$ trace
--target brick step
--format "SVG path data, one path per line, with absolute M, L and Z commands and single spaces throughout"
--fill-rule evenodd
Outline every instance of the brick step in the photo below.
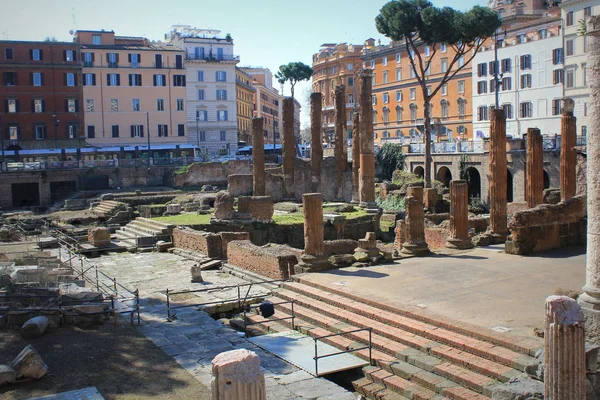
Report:
M 393 392 L 403 396 L 408 399 L 431 399 L 437 397 L 439 399 L 448 399 L 441 396 L 438 396 L 436 392 L 404 379 L 386 370 L 379 367 L 367 367 L 363 368 L 364 376 L 373 382 Z
M 515 352 L 533 357 L 539 349 L 543 347 L 543 340 L 536 338 L 526 338 L 497 333 L 489 329 L 458 321 L 431 313 L 425 310 L 407 307 L 395 307 L 373 300 L 364 298 L 344 291 L 344 290 L 323 285 L 309 281 L 301 277 L 296 278 L 297 283 L 288 284 L 291 290 L 298 291 L 308 296 L 326 300 L 330 303 L 338 299 L 337 304 L 341 304 L 344 308 L 348 308 L 358 303 L 359 307 L 355 308 L 355 312 L 363 311 L 365 316 L 380 318 L 381 322 L 396 324 L 401 324 L 404 320 L 399 317 L 409 318 L 413 323 L 417 321 L 424 323 L 427 328 L 432 327 L 438 329 L 442 329 L 482 341 L 511 350 Z M 525 365 L 533 359 L 523 359 Z
M 375 383 L 367 378 L 362 378 L 352 382 L 354 387 L 357 392 L 366 397 L 373 400 L 411 400 L 386 388 L 383 385 Z
M 200 253 L 189 250 L 177 248 L 172 249 L 172 253 L 189 260 L 201 263 L 207 262 L 212 259 L 207 256 Z
M 155 231 L 134 225 L 130 224 L 127 225 L 120 228 L 120 230 L 124 231 L 128 231 L 139 236 L 147 237 L 156 236 L 169 236 L 168 232 L 167 234 L 166 234 L 160 231 Z
M 441 358 L 501 381 L 506 382 L 514 376 L 520 375 L 519 371 L 493 360 L 488 359 L 464 350 L 462 345 L 464 339 L 475 340 L 470 338 L 456 338 L 456 334 L 439 329 L 431 328 L 432 335 L 424 334 L 428 328 L 421 323 L 408 320 L 402 324 L 402 329 L 394 326 L 392 322 L 379 322 L 381 318 L 373 319 L 350 311 L 358 308 L 358 304 L 347 304 L 346 309 L 336 307 L 310 297 L 286 289 L 282 289 L 276 292 L 277 297 L 295 301 L 294 311 L 306 318 L 317 318 L 321 315 L 337 320 L 332 324 L 349 323 L 358 328 L 371 327 L 376 335 L 386 339 L 390 339 L 394 342 L 416 349 L 426 354 Z M 291 304 L 283 304 L 277 306 L 290 312 Z M 336 299 L 328 298 L 327 303 L 336 304 Z M 520 355 L 515 352 L 516 357 L 529 357 Z M 384 340 L 384 347 L 390 340 Z M 321 323 L 331 323 L 325 320 Z M 443 336 L 445 334 L 450 336 L 448 338 Z

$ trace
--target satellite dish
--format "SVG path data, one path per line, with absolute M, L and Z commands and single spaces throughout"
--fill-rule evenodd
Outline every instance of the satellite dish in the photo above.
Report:
M 70 35 L 73 35 L 74 33 L 73 29 L 72 31 L 71 29 L 69 32 Z

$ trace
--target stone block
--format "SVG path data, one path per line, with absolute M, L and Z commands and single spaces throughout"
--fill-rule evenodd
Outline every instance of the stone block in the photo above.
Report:
M 105 201 L 114 200 L 115 198 L 114 194 L 110 193 L 105 193 L 100 196 L 100 201 Z
M 87 236 L 88 242 L 94 246 L 99 247 L 104 247 L 108 246 L 111 242 L 111 233 L 107 228 L 103 227 L 93 227 L 88 230 L 88 234 Z
M 160 252 L 166 252 L 171 248 L 173 247 L 173 243 L 171 242 L 162 241 L 158 241 L 156 244 L 157 251 Z
M 238 212 L 242 214 L 250 214 L 253 221 L 266 222 L 271 222 L 274 212 L 273 201 L 270 196 L 242 196 L 238 198 Z
M 250 236 L 249 232 L 220 232 L 219 235 L 221 238 L 221 259 L 227 260 L 227 247 L 230 242 L 236 240 L 250 240 Z
M 16 372 L 16 379 L 29 378 L 38 379 L 44 376 L 48 371 L 48 367 L 34 348 L 30 344 L 22 350 L 12 362 L 11 366 Z
M 192 276 L 191 281 L 195 283 L 199 283 L 203 282 L 202 273 L 202 266 L 197 264 L 190 268 L 191 276 Z
M 215 206 L 214 217 L 217 220 L 229 220 L 232 218 L 234 211 L 233 207 L 234 203 L 234 196 L 230 193 L 226 191 L 222 191 L 217 194 L 215 202 Z
M 44 268 L 35 266 L 29 266 L 27 267 L 22 267 L 11 274 L 11 278 L 14 283 L 42 282 L 46 282 L 48 279 L 48 270 Z
M 211 361 L 212 367 L 213 380 L 211 384 L 212 390 L 212 400 L 227 400 L 231 399 L 258 400 L 266 400 L 266 394 L 264 375 L 260 366 L 260 359 L 255 352 L 244 349 L 239 349 L 220 353 Z
M 252 174 L 232 174 L 227 177 L 227 190 L 234 196 L 248 196 L 252 194 L 253 188 L 253 178 Z
M 16 381 L 16 371 L 9 365 L 4 364 L 0 364 L 0 387 L 3 387 L 2 386 Z
M 170 215 L 176 215 L 180 213 L 181 213 L 181 205 L 177 203 L 172 203 L 174 204 L 167 204 L 166 212 Z
M 48 327 L 49 323 L 49 319 L 44 316 L 38 316 L 29 320 L 23 325 L 21 329 L 21 333 L 22 337 L 26 339 L 30 339 L 38 337 L 43 335 Z
M 173 231 L 173 243 L 176 248 L 188 250 L 204 254 L 211 258 L 221 259 L 222 255 L 222 243 L 221 235 L 207 232 L 194 230 L 190 228 L 175 228 Z
M 227 252 L 228 254 L 228 263 L 272 279 L 288 279 L 294 266 L 298 263 L 298 258 L 301 252 L 288 246 L 282 245 L 270 244 L 263 246 L 256 246 L 247 240 L 229 241 Z

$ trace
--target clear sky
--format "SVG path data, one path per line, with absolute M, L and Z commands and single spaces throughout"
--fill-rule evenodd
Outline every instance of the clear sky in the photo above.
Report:
M 61 41 L 72 41 L 69 30 L 114 30 L 117 36 L 143 36 L 153 40 L 162 40 L 169 27 L 174 24 L 186 24 L 201 28 L 211 28 L 221 30 L 223 36 L 229 32 L 234 40 L 234 52 L 241 57 L 238 66 L 263 66 L 275 73 L 280 65 L 293 61 L 299 61 L 312 65 L 312 55 L 318 51 L 321 44 L 344 42 L 362 44 L 365 39 L 371 37 L 386 43 L 390 41 L 378 33 L 375 27 L 374 19 L 387 0 L 344 1 L 340 0 L 256 0 L 252 1 L 234 0 L 48 0 L 0 0 L 0 40 L 43 40 L 47 35 Z M 303 104 L 302 121 L 304 126 L 309 120 L 307 101 L 311 83 L 301 83 L 296 86 L 295 97 Z M 432 0 L 436 6 L 449 6 L 463 10 L 477 4 L 486 5 L 486 0 Z M 289 96 L 289 87 L 285 86 L 284 94 Z

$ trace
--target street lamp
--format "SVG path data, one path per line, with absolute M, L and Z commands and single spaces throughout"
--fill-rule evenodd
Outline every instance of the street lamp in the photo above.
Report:
M 58 133 L 57 133 L 59 122 L 60 124 L 60 120 L 58 119 L 56 114 L 54 114 L 52 115 L 54 122 L 54 127 L 55 145 L 55 149 L 59 148 L 58 147 Z
M 196 119 L 197 137 L 197 146 L 198 150 L 197 151 L 199 157 L 200 148 L 200 144 L 199 129 L 199 112 L 197 109 L 196 114 Z

